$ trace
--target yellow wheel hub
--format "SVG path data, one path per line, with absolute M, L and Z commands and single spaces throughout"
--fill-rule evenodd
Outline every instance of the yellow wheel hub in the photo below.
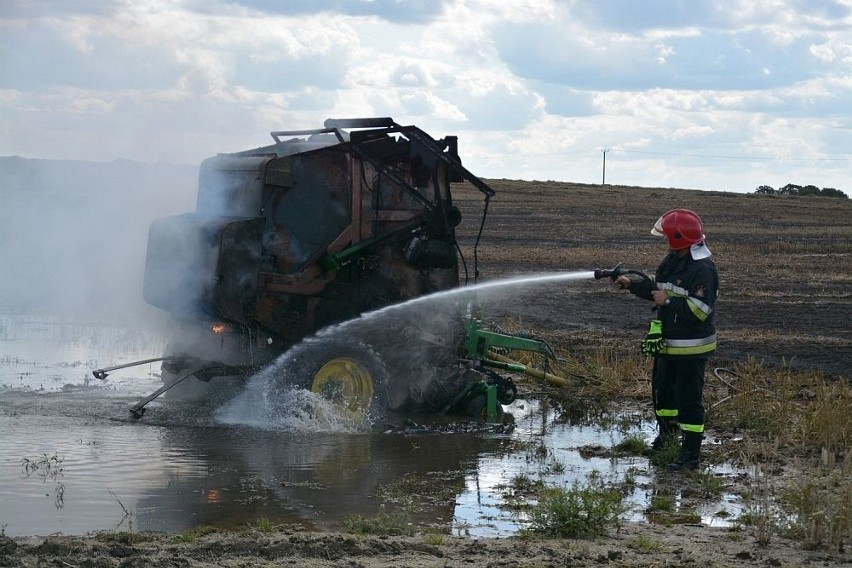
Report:
M 374 390 L 372 377 L 369 371 L 360 363 L 347 357 L 339 357 L 329 361 L 318 370 L 314 377 L 311 389 L 314 392 L 335 403 L 346 407 L 350 410 L 368 410 L 372 400 Z

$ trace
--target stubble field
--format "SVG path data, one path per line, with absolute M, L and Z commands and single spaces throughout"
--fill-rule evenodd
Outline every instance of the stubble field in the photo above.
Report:
M 788 364 L 796 369 L 817 370 L 833 376 L 848 376 L 852 361 L 852 225 L 852 203 L 849 199 L 780 197 L 662 188 L 645 188 L 494 180 L 490 182 L 497 194 L 491 201 L 478 253 L 481 276 L 487 278 L 523 273 L 609 268 L 619 263 L 651 274 L 666 252 L 663 240 L 649 233 L 655 221 L 666 210 L 677 207 L 691 208 L 701 216 L 719 274 L 721 290 L 717 314 L 719 349 L 714 360 L 722 366 L 750 358 L 772 365 Z M 625 353 L 634 352 L 649 319 L 646 303 L 601 282 L 589 282 L 528 302 L 516 312 L 526 326 L 547 330 L 547 336 L 572 353 L 606 346 Z M 456 201 L 468 218 L 481 216 L 482 198 L 480 193 L 465 188 L 456 191 Z M 468 223 L 462 237 L 467 245 L 474 241 L 477 223 Z M 468 264 L 473 256 L 466 245 Z

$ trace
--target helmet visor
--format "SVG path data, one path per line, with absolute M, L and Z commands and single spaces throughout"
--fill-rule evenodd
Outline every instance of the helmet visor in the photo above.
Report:
M 663 215 L 657 221 L 651 230 L 651 234 L 657 236 L 664 236 L 663 228 L 662 223 L 663 225 Z

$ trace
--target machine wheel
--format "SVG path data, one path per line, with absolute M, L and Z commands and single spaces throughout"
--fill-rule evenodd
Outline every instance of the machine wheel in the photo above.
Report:
M 465 408 L 465 414 L 480 421 L 486 421 L 488 417 L 487 414 L 487 398 L 485 394 L 480 394 L 471 399 L 467 404 Z M 504 411 L 499 401 L 496 407 L 496 416 L 498 418 L 504 414 Z
M 369 417 L 374 419 L 383 416 L 387 409 L 388 387 L 388 371 L 380 356 L 368 346 L 359 342 L 328 340 L 308 341 L 294 350 L 285 366 L 290 384 L 313 392 L 352 411 L 365 411 Z
M 497 386 L 497 399 L 500 404 L 508 405 L 514 402 L 517 398 L 517 387 L 512 379 L 503 377 L 492 371 L 486 371 L 491 383 Z

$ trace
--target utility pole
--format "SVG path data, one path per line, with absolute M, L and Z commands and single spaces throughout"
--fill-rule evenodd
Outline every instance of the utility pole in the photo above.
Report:
M 606 163 L 606 153 L 607 153 L 609 149 L 605 148 L 601 150 L 603 155 L 602 179 L 602 185 L 605 185 Z

